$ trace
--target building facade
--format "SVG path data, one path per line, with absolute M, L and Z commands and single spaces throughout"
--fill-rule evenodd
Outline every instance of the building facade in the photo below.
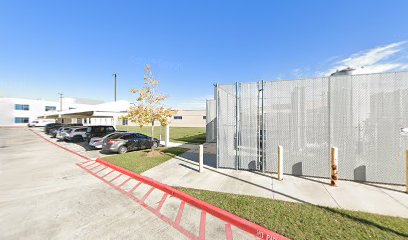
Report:
M 175 115 L 172 118 L 170 122 L 170 126 L 173 127 L 200 127 L 204 128 L 206 125 L 206 110 L 177 110 Z M 123 119 L 119 121 L 118 122 L 119 125 L 124 125 L 135 126 L 136 124 L 129 121 L 125 119 Z M 155 122 L 155 126 L 160 126 L 160 122 Z
M 27 124 L 35 120 L 54 121 L 66 123 L 81 123 L 85 125 L 136 125 L 125 119 L 119 117 L 126 115 L 126 111 L 130 103 L 125 101 L 121 101 L 106 103 L 100 103 L 99 101 L 70 98 L 63 98 L 62 102 L 41 100 L 17 98 L 0 98 L 0 126 L 27 126 Z M 178 110 L 169 123 L 171 127 L 206 127 L 206 110 Z M 86 115 L 90 112 L 94 112 L 96 116 Z M 161 123 L 154 123 L 159 126 Z M 60 109 L 62 104 L 62 112 Z
M 47 114 L 60 110 L 61 105 L 60 102 L 55 101 L 39 100 L 34 99 L 14 98 L 0 98 L 0 126 L 26 126 L 30 122 L 38 119 L 38 117 Z M 76 99 L 72 98 L 63 98 L 62 103 L 62 110 L 74 109 L 91 105 L 82 103 Z M 63 121 L 73 121 L 70 119 L 64 120 L 60 119 Z

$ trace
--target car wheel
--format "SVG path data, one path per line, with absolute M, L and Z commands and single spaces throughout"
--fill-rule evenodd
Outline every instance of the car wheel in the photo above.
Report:
M 152 146 L 152 150 L 153 149 L 158 147 L 158 143 L 157 142 L 153 142 Z
M 119 154 L 123 154 L 127 152 L 128 151 L 127 147 L 123 146 L 121 146 L 120 148 L 119 146 L 118 152 Z
M 80 136 L 76 136 L 73 138 L 73 142 L 80 142 L 84 139 Z

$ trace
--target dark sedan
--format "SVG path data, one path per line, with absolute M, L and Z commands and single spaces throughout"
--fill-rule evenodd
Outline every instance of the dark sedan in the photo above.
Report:
M 125 133 L 119 133 L 113 134 L 105 139 L 104 138 L 103 145 L 103 151 L 114 152 L 121 153 L 119 154 L 125 153 L 129 151 L 136 150 L 152 148 L 155 148 L 159 146 L 160 142 L 157 138 L 152 139 L 151 137 L 138 133 L 131 133 L 127 132 Z

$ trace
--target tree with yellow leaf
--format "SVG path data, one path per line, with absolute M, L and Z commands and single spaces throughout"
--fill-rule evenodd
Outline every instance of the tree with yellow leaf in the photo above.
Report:
M 145 73 L 144 80 L 144 84 L 143 88 L 139 89 L 130 89 L 130 92 L 137 94 L 136 103 L 135 105 L 131 105 L 129 109 L 126 118 L 131 121 L 135 123 L 141 127 L 151 124 L 152 127 L 151 132 L 153 139 L 154 129 L 154 122 L 157 121 L 163 126 L 167 126 L 169 123 L 169 119 L 176 113 L 170 108 L 165 108 L 164 103 L 167 98 L 167 96 L 160 94 L 158 89 L 159 83 L 155 78 L 151 70 L 151 66 L 147 64 L 144 69 Z

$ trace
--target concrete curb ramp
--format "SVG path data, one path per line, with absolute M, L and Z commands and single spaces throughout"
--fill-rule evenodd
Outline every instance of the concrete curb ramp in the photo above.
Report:
M 33 132 L 45 140 L 86 160 L 86 161 L 75 164 L 107 184 L 154 214 L 163 221 L 167 223 L 177 230 L 189 239 L 206 239 L 206 234 L 208 239 L 245 239 L 252 238 L 272 240 L 282 240 L 287 238 L 237 216 L 231 213 L 200 200 L 171 187 L 149 178 L 140 175 L 100 159 L 92 160 L 47 139 L 37 133 Z M 219 228 L 216 234 L 210 232 L 211 228 Z M 224 225 L 224 231 L 219 231 L 220 224 Z

